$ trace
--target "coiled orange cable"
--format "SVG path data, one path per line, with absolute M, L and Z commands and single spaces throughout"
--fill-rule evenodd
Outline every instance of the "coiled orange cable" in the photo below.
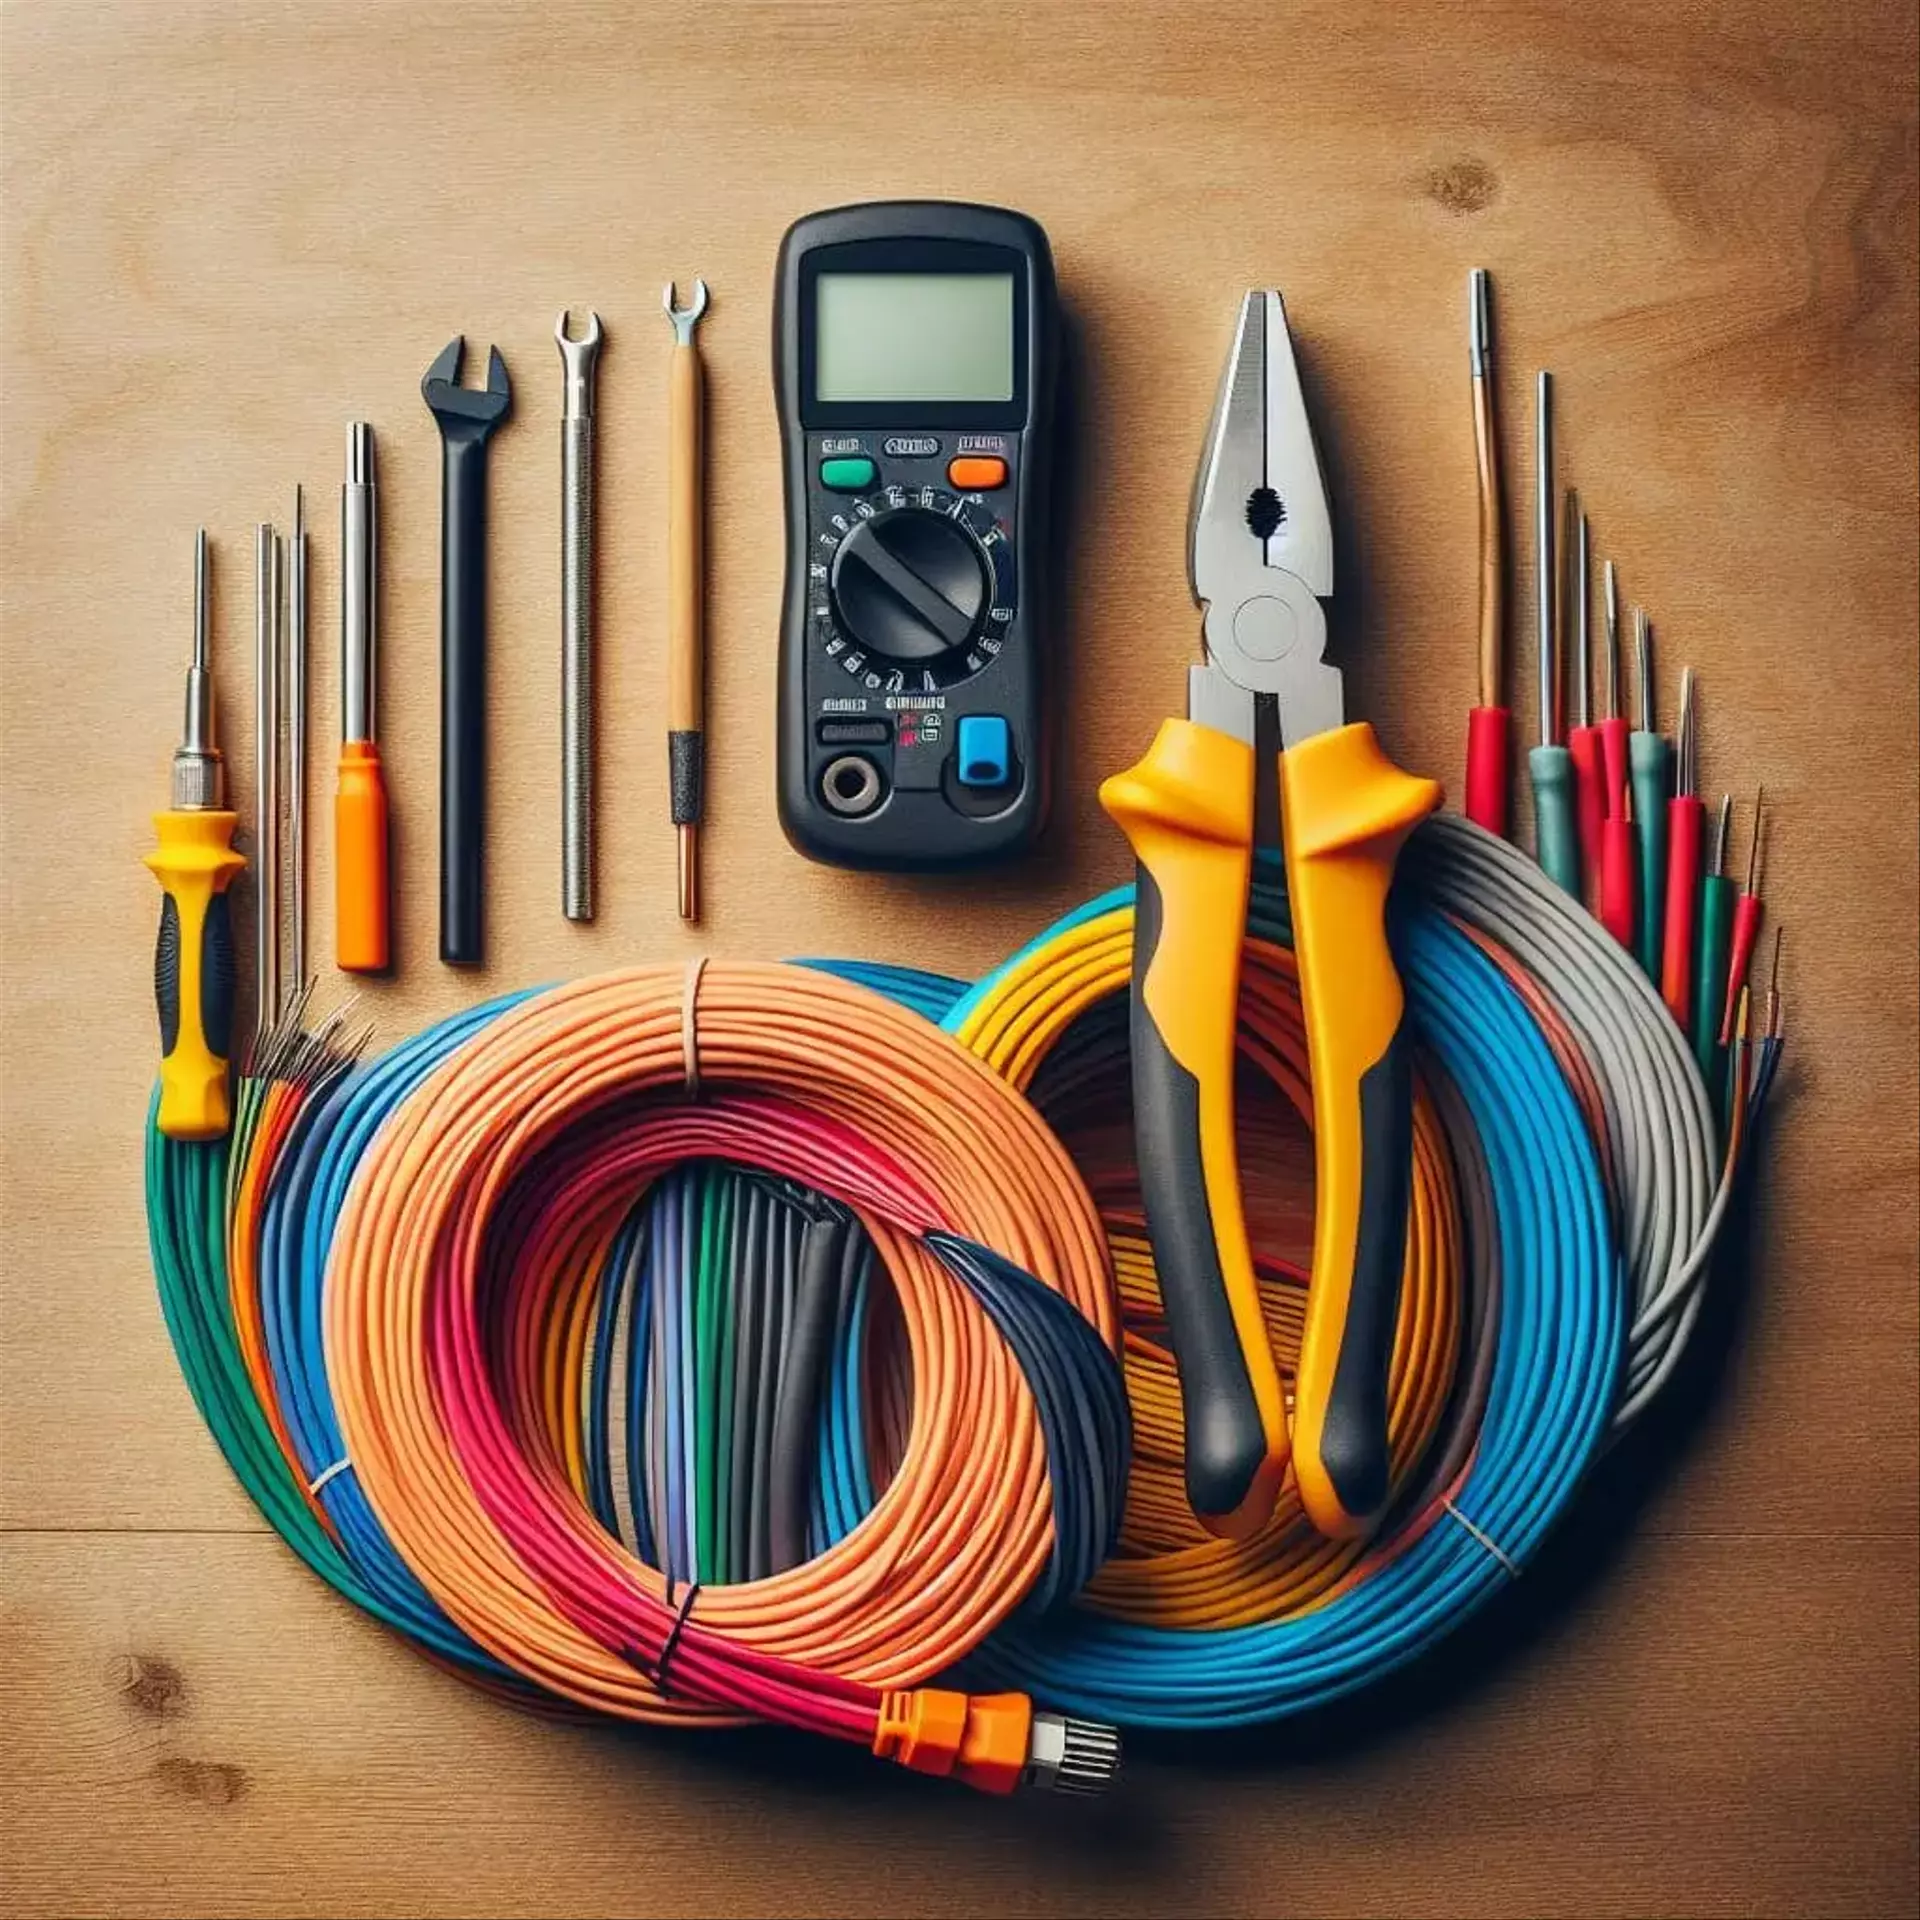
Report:
M 1052 1548 L 1045 1450 L 1028 1383 L 986 1316 L 918 1237 L 939 1226 L 995 1247 L 1074 1303 L 1111 1347 L 1119 1337 L 1102 1231 L 1091 1199 L 1060 1143 L 995 1073 L 920 1019 L 861 990 L 801 968 L 713 964 L 700 976 L 691 1029 L 686 974 L 655 967 L 592 979 L 521 1004 L 453 1057 L 394 1115 L 368 1152 L 341 1219 L 326 1289 L 326 1354 L 344 1435 L 363 1489 L 397 1547 L 450 1617 L 488 1651 L 565 1699 L 636 1720 L 683 1722 L 758 1713 L 854 1738 L 875 1738 L 876 1689 L 911 1688 L 964 1656 L 1022 1600 Z M 696 1609 L 597 1524 L 554 1437 L 568 1420 L 561 1405 L 501 1407 L 480 1339 L 491 1219 L 520 1170 L 566 1128 L 605 1118 L 616 1149 L 594 1155 L 591 1182 L 570 1194 L 566 1216 L 516 1249 L 544 1266 L 538 1335 L 577 1352 L 577 1291 L 613 1226 L 653 1175 L 689 1153 L 718 1154 L 807 1181 L 848 1205 L 867 1228 L 894 1286 L 911 1363 L 911 1423 L 899 1467 L 869 1518 L 835 1549 L 770 1581 L 700 1590 Z M 678 1102 L 692 1036 L 703 1098 Z M 671 1635 L 679 1685 L 665 1691 L 654 1676 Z M 882 1143 L 886 1157 L 846 1154 L 853 1138 Z

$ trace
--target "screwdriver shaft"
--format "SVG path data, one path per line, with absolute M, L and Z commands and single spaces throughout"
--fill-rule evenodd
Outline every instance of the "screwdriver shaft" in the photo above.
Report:
M 173 799 L 174 806 L 218 806 L 218 799 L 205 791 L 205 767 L 218 762 L 213 752 L 213 704 L 208 650 L 209 558 L 206 534 L 202 528 L 196 535 L 193 657 L 187 676 L 182 744 L 174 762 Z
M 369 423 L 355 421 L 348 426 L 341 526 L 341 668 L 342 740 L 368 743 L 376 738 L 376 679 L 377 609 L 375 595 L 377 564 L 376 478 L 373 434 Z

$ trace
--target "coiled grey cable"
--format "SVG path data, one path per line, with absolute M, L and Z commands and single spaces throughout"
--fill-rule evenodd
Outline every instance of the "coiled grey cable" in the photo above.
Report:
M 1578 1042 L 1597 1083 L 1604 1113 L 1620 1244 L 1633 1307 L 1624 1380 L 1613 1423 L 1616 1434 L 1634 1422 L 1671 1376 L 1699 1315 L 1711 1249 L 1732 1192 L 1732 1162 L 1724 1162 L 1706 1088 L 1686 1039 L 1633 957 L 1519 849 L 1463 819 L 1443 815 L 1423 826 L 1406 853 L 1420 883 L 1449 915 L 1507 948 L 1528 969 Z

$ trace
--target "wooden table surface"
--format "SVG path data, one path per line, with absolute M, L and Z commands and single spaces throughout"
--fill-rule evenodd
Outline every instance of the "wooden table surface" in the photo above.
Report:
M 1757 0 L 1204 7 L 688 0 L 680 5 L 9 0 L 0 19 L 4 111 L 4 1906 L 11 1913 L 1913 1912 L 1916 1896 L 1916 25 L 1899 0 L 1770 7 Z M 200 1425 L 164 1339 L 144 1252 L 140 1128 L 151 1059 L 153 891 L 138 862 L 162 799 L 190 637 L 190 542 L 203 522 L 215 539 L 221 720 L 244 798 L 249 745 L 250 536 L 302 482 L 315 526 L 316 739 L 335 731 L 336 498 L 344 421 L 379 431 L 386 569 L 383 729 L 399 819 L 402 966 L 362 1000 L 389 1039 L 485 990 L 709 945 L 732 955 L 835 951 L 979 969 L 1124 866 L 1092 794 L 1179 699 L 1197 620 L 1186 595 L 1182 527 L 1194 454 L 1240 288 L 1286 289 L 1340 511 L 1344 664 L 1391 749 L 1456 781 L 1472 688 L 1474 492 L 1462 337 L 1470 265 L 1497 274 L 1505 438 L 1523 484 L 1527 393 L 1536 366 L 1558 370 L 1565 477 L 1655 616 L 1668 710 L 1681 661 L 1701 670 L 1705 783 L 1771 799 L 1770 909 L 1787 925 L 1790 1065 L 1732 1311 L 1699 1405 L 1620 1467 L 1511 1605 L 1386 1705 L 1359 1707 L 1311 1733 L 1148 1751 L 1103 1810 L 1014 1806 L 927 1786 L 798 1742 L 621 1737 L 543 1725 L 468 1693 L 325 1592 L 261 1525 Z M 1071 702 L 1057 831 L 1043 857 L 964 885 L 851 877 L 804 864 L 774 821 L 771 760 L 780 561 L 768 326 L 773 249 L 789 219 L 820 205 L 913 192 L 1015 203 L 1048 227 L 1071 315 L 1075 446 L 1059 640 Z M 433 959 L 437 647 L 437 438 L 417 395 L 432 354 L 457 330 L 508 358 L 516 415 L 495 446 L 492 963 L 483 981 L 452 976 Z M 661 718 L 666 328 L 658 289 L 703 273 L 715 291 L 703 336 L 711 376 L 712 914 L 696 937 L 673 920 Z M 589 931 L 558 914 L 556 427 L 563 303 L 597 305 L 609 329 L 602 372 L 603 915 Z M 313 864 L 317 940 L 330 951 L 328 835 Z

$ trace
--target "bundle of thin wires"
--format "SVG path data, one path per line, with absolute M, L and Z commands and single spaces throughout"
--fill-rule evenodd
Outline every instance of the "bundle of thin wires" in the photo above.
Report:
M 148 1137 L 155 1270 L 188 1379 L 222 1446 L 269 1519 L 334 1586 L 471 1677 L 515 1695 L 652 1721 L 777 1718 L 997 1786 L 1033 1769 L 1091 1781 L 1111 1758 L 1090 1729 L 1031 1713 L 1026 1698 L 1112 1724 L 1207 1726 L 1278 1719 L 1372 1682 L 1435 1643 L 1525 1565 L 1603 1445 L 1660 1391 L 1691 1334 L 1736 1159 L 1771 1086 L 1779 1042 L 1735 1040 L 1733 1122 L 1723 1149 L 1691 1051 L 1633 962 L 1511 847 L 1461 822 L 1434 821 L 1409 849 L 1393 925 L 1418 1046 L 1415 1185 L 1389 1404 L 1396 1497 L 1370 1542 L 1323 1541 L 1287 1490 L 1270 1525 L 1242 1543 L 1206 1535 L 1184 1507 L 1178 1391 L 1142 1219 L 1126 1106 L 1130 889 L 1075 912 L 975 987 L 863 961 L 615 975 L 462 1013 L 360 1068 L 309 1042 L 271 1130 L 236 1134 L 232 1155 Z M 1307 1061 L 1278 865 L 1257 875 L 1240 1011 L 1242 1165 L 1269 1328 L 1284 1374 L 1298 1350 L 1310 1225 Z M 954 1670 L 1022 1693 L 986 1699 L 927 1684 Z

